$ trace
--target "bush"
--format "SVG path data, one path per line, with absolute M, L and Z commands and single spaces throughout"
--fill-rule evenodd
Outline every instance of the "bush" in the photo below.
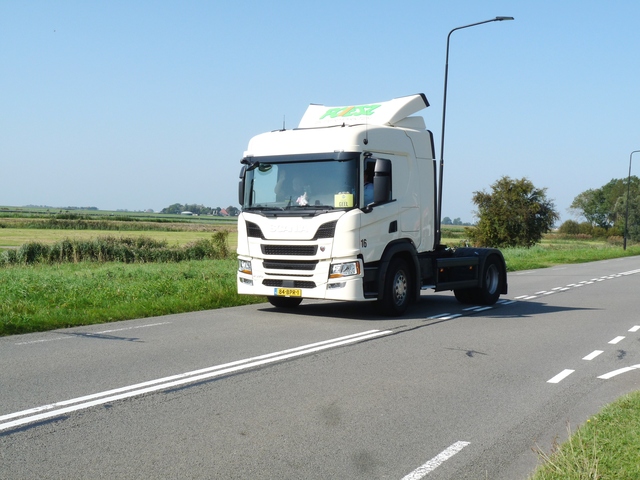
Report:
M 579 224 L 579 233 L 585 235 L 589 235 L 590 237 L 593 233 L 593 229 L 594 227 L 588 222 L 583 222 Z
M 592 236 L 596 238 L 603 239 L 607 238 L 609 234 L 608 233 L 608 229 L 602 228 L 604 227 L 594 226 L 592 232 Z
M 580 233 L 580 227 L 579 223 L 573 220 L 566 220 L 558 229 L 558 233 L 569 235 L 574 235 Z
M 531 247 L 540 241 L 544 233 L 549 231 L 559 216 L 552 201 L 546 198 L 546 188 L 538 189 L 526 178 L 515 180 L 504 176 L 492 184 L 492 193 L 480 192 L 474 192 L 473 202 L 478 208 L 478 215 L 479 220 L 475 228 L 467 230 L 473 243 L 478 246 L 499 247 L 514 247 L 518 246 Z

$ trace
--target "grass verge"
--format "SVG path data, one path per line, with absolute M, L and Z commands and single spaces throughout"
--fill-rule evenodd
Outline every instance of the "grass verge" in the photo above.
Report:
M 537 452 L 542 463 L 529 480 L 583 480 L 592 479 L 607 480 L 640 479 L 639 449 L 640 445 L 640 392 L 634 392 L 621 398 L 602 409 L 600 413 L 592 417 L 561 445 L 555 445 L 551 453 Z
M 236 275 L 237 263 L 235 259 L 189 261 L 178 263 L 155 263 L 135 264 L 86 262 L 73 264 L 13 266 L 0 268 L 0 335 L 20 334 L 59 328 L 209 309 L 263 302 L 263 297 L 239 296 L 236 292 Z
M 640 245 L 633 245 L 624 250 L 619 246 L 609 244 L 605 242 L 589 241 L 587 242 L 559 242 L 543 244 L 528 248 L 508 248 L 502 250 L 509 272 L 551 267 L 556 265 L 581 263 L 640 255 Z

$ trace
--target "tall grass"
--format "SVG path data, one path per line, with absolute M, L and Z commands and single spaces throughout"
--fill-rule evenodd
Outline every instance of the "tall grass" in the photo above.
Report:
M 212 224 L 191 222 L 185 221 L 181 222 L 177 219 L 137 219 L 133 217 L 117 216 L 106 218 L 87 218 L 76 215 L 60 215 L 55 218 L 6 218 L 0 221 L 0 228 L 11 228 L 57 230 L 82 230 L 127 231 L 187 231 L 191 230 L 206 231 L 213 231 L 220 228 L 220 224 Z
M 45 244 L 38 242 L 27 242 L 15 250 L 8 250 L 0 253 L 0 267 L 10 265 L 21 265 L 65 263 L 75 263 L 88 261 L 101 262 L 143 263 L 154 262 L 178 262 L 187 260 L 222 259 L 229 257 L 229 249 L 227 243 L 228 231 L 216 231 L 210 239 L 201 239 L 183 246 L 169 246 L 165 240 L 155 240 L 148 237 L 123 237 L 103 236 L 88 240 L 69 238 L 64 239 L 53 244 Z

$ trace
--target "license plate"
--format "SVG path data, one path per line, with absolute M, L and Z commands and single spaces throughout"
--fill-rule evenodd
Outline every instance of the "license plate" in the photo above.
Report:
M 285 288 L 275 288 L 273 293 L 277 296 L 297 297 L 301 297 L 302 293 L 301 289 Z

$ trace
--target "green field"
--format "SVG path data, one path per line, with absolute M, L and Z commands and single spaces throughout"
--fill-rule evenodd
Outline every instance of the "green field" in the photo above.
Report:
M 24 228 L 0 228 L 0 251 L 18 247 L 28 242 L 38 242 L 50 244 L 69 238 L 87 240 L 106 235 L 125 237 L 147 237 L 157 240 L 163 240 L 172 245 L 182 245 L 199 240 L 210 238 L 213 232 L 221 228 L 230 229 L 229 238 L 229 245 L 231 249 L 235 250 L 237 242 L 237 232 L 234 227 L 223 227 L 213 226 L 208 230 L 176 231 L 142 231 L 138 230 L 130 231 L 78 230 L 30 229 Z

